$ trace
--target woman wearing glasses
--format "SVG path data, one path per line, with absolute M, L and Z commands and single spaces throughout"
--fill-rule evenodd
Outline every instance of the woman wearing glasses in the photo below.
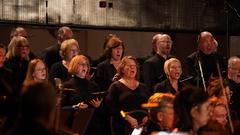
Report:
M 131 56 L 125 56 L 121 61 L 119 66 L 117 72 L 121 78 L 110 86 L 108 92 L 109 92 L 106 98 L 106 102 L 109 107 L 112 118 L 111 123 L 113 131 L 112 135 L 128 135 L 134 130 L 132 129 L 140 127 L 145 123 L 144 119 L 144 115 L 123 115 L 120 114 L 121 111 L 128 112 L 139 110 L 142 110 L 141 106 L 142 104 L 147 102 L 148 98 L 150 95 L 149 91 L 146 86 L 141 83 L 138 81 L 139 75 L 139 68 L 137 64 L 137 62 L 135 58 Z
M 100 90 L 98 86 L 93 82 L 88 79 L 90 66 L 89 61 L 87 57 L 83 55 L 76 55 L 76 56 L 72 58 L 71 62 L 69 63 L 68 72 L 73 75 L 69 80 L 63 83 L 63 89 L 65 88 L 72 89 L 72 92 L 68 92 L 66 93 L 63 101 L 63 105 L 68 106 L 70 106 L 77 105 L 78 109 L 82 109 L 91 108 L 95 109 L 95 111 L 92 117 L 85 134 L 86 135 L 101 134 L 102 130 L 101 128 L 99 113 L 97 112 L 101 111 L 101 105 L 102 99 L 100 98 L 96 98 L 89 101 L 88 98 L 89 94 L 95 92 L 99 92 Z M 77 111 L 74 111 L 69 117 L 67 124 L 70 127 L 72 127 L 74 114 Z
M 30 48 L 29 43 L 27 39 L 23 37 L 19 36 L 17 36 L 12 38 L 8 47 L 8 51 L 6 55 L 7 58 L 6 63 L 6 67 L 12 70 L 14 75 L 16 76 L 18 83 L 19 81 L 19 87 L 17 88 L 21 89 L 22 84 L 26 76 L 26 74 L 28 66 L 29 61 L 32 59 L 34 59 L 29 56 Z
M 67 81 L 65 80 L 69 79 L 68 69 L 71 59 L 75 56 L 79 54 L 80 50 L 78 42 L 74 39 L 69 39 L 62 42 L 61 47 L 59 52 L 62 59 L 62 60 L 58 62 L 53 64 L 51 67 L 49 74 L 49 79 L 54 85 L 54 78 L 58 78 L 62 80 L 63 81 Z

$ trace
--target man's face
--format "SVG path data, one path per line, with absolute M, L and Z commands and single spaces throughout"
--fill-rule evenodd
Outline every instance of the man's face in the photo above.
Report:
M 171 51 L 172 47 L 172 41 L 170 37 L 171 36 L 165 35 L 160 36 L 158 37 L 158 41 L 156 43 L 156 49 L 157 53 L 159 53 L 165 55 L 169 55 Z
M 204 54 L 208 55 L 214 52 L 215 51 L 217 46 L 216 47 L 216 43 L 213 37 L 210 33 L 203 33 L 201 36 L 201 38 L 199 42 L 199 48 Z
M 160 125 L 162 126 L 160 127 L 164 129 L 163 130 L 171 131 L 173 129 L 174 113 L 173 104 L 169 103 L 167 105 L 163 110 L 159 111 L 157 115 L 159 116 L 157 117 Z
M 233 64 L 228 67 L 228 78 L 239 84 L 240 82 L 240 61 L 235 61 Z
M 16 29 L 16 35 L 14 36 L 21 36 L 27 38 L 28 38 L 28 34 L 26 30 L 23 28 L 20 27 Z
M 70 30 L 66 29 L 62 38 L 63 41 L 65 41 L 65 40 L 73 38 L 73 32 Z

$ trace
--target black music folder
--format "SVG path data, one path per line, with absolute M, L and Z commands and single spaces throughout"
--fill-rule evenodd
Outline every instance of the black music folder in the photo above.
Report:
M 103 91 L 101 92 L 96 92 L 88 94 L 86 98 L 85 102 L 88 103 L 92 100 L 98 98 L 100 101 L 100 99 L 105 97 L 108 93 L 107 91 Z

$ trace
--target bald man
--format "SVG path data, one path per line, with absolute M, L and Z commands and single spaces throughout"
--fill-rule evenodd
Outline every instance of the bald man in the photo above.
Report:
M 10 39 L 11 39 L 15 36 L 21 36 L 27 38 L 28 38 L 28 34 L 25 28 L 21 27 L 16 27 L 18 28 L 13 28 L 11 31 L 10 35 Z
M 219 63 L 221 72 L 223 76 L 225 76 L 226 70 L 226 59 L 218 53 L 217 54 L 217 49 L 218 45 L 217 41 L 216 41 L 211 33 L 207 31 L 206 31 L 199 33 L 198 44 L 198 50 L 194 52 L 187 57 L 187 63 L 189 75 L 194 76 L 194 80 L 192 83 L 196 85 L 198 84 L 198 86 L 203 88 L 202 78 L 201 77 L 200 70 L 200 66 L 198 62 L 200 60 L 201 65 L 206 86 L 206 88 L 208 84 L 207 83 L 212 75 L 212 77 L 215 77 L 219 76 L 218 73 L 217 66 L 217 62 Z

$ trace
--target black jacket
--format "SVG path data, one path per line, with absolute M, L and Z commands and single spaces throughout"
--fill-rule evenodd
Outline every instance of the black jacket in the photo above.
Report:
M 157 54 L 155 54 L 155 55 L 146 60 L 143 65 L 143 78 L 144 82 L 149 88 L 153 89 L 153 88 L 157 83 L 162 81 L 166 79 L 166 76 L 164 72 L 164 67 L 165 59 L 161 56 Z M 167 59 L 171 58 L 174 56 L 169 55 Z
M 225 58 L 219 54 L 217 53 L 207 55 L 200 51 L 196 51 L 188 56 L 187 59 L 187 69 L 188 73 L 190 76 L 194 76 L 194 81 L 192 82 L 195 86 L 199 80 L 200 87 L 203 87 L 201 77 L 200 70 L 198 62 L 199 59 L 201 62 L 202 69 L 204 78 L 206 85 L 207 86 L 208 86 L 207 82 L 208 82 L 211 76 L 215 77 L 219 76 L 217 67 L 217 63 L 219 63 L 221 73 L 224 78 L 226 76 L 226 72 L 227 62 Z

